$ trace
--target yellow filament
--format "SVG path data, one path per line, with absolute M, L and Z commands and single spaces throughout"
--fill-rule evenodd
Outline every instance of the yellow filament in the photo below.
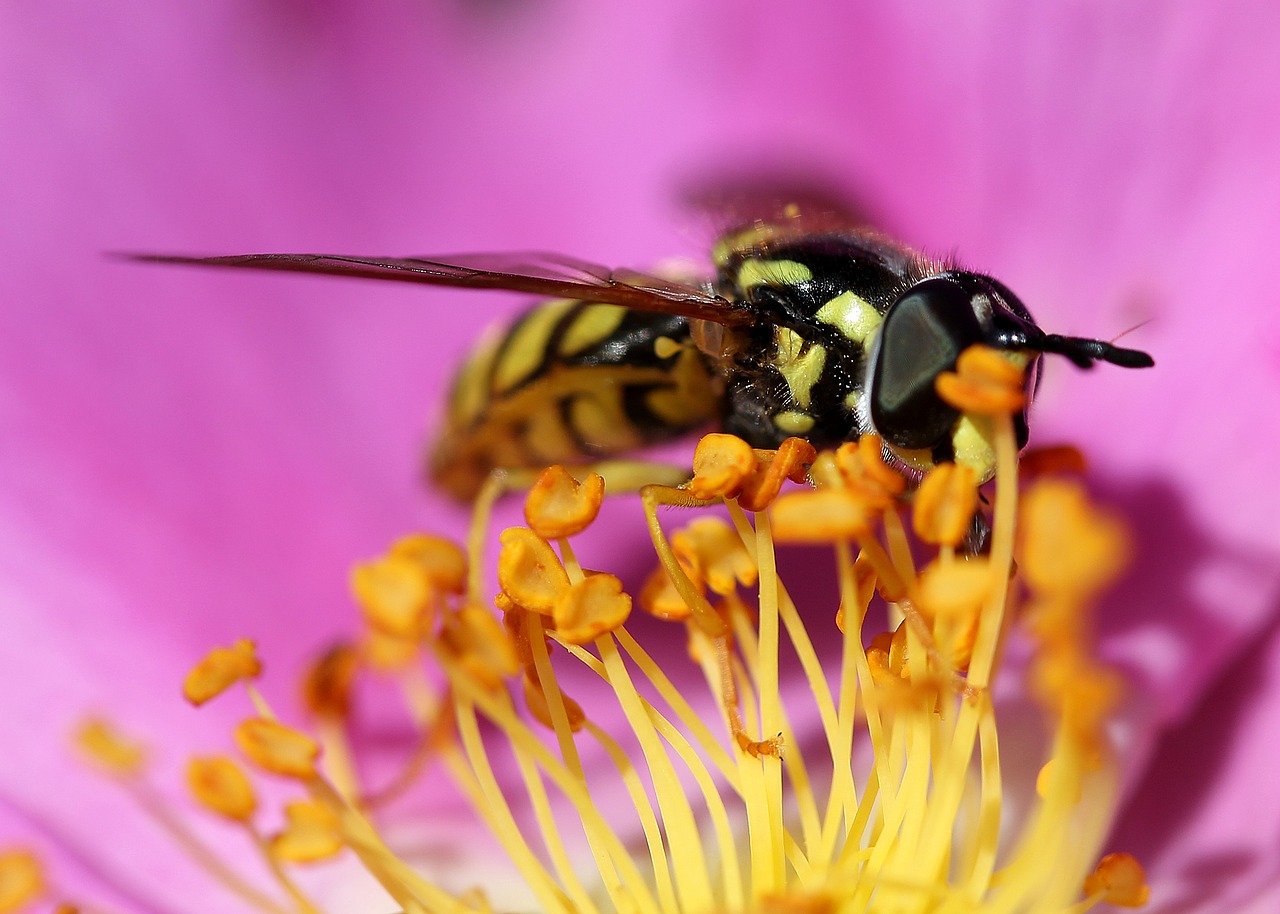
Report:
M 320 910 L 300 888 L 284 869 L 280 860 L 272 850 L 269 840 L 252 824 L 245 823 L 246 831 L 266 863 L 271 874 L 297 906 L 298 910 L 304 914 L 320 914 Z
M 529 639 L 539 683 L 544 692 L 562 758 L 570 774 L 581 783 L 585 783 L 585 778 L 574 741 L 562 692 L 551 668 L 546 646 L 541 617 L 529 613 Z M 584 822 L 587 838 L 610 893 L 616 896 L 622 889 L 614 869 L 596 831 Z M 559 543 L 566 560 L 571 581 L 581 580 L 582 573 L 566 542 Z M 551 822 L 543 827 L 544 839 L 548 846 L 559 845 L 558 828 Z
M 725 897 L 731 900 L 731 907 L 741 907 L 743 900 L 741 889 L 741 876 L 736 855 L 734 835 L 722 796 L 705 764 L 689 741 L 669 720 L 641 698 L 645 710 L 660 736 L 675 750 L 695 779 L 711 817 L 719 848 Z M 645 665 L 654 663 L 622 628 L 613 633 L 626 654 L 647 675 Z M 610 678 L 603 663 L 577 645 L 563 645 L 567 650 L 608 683 Z M 712 741 L 709 746 L 724 759 L 718 772 L 736 793 L 741 793 L 736 785 L 737 772 L 721 744 Z M 675 702 L 668 703 L 682 705 L 698 728 L 710 735 L 705 726 L 677 693 Z M 590 733 L 603 735 L 603 731 L 588 722 Z M 675 707 L 682 723 L 691 730 L 695 730 Z M 635 778 L 634 766 L 630 766 L 626 776 Z M 606 746 L 612 757 L 614 750 Z M 660 673 L 659 679 L 666 680 Z
M 607 825 L 588 793 L 585 780 L 554 759 L 543 743 L 516 715 L 508 702 L 502 702 L 470 682 L 455 669 L 450 669 L 447 658 L 444 662 L 455 687 L 455 694 L 463 709 L 474 718 L 474 711 L 478 710 L 504 732 L 514 751 L 528 754 L 554 783 L 574 808 L 589 836 L 599 838 L 600 849 L 592 848 L 600 872 L 607 872 L 616 865 L 620 882 L 626 885 L 628 899 L 638 910 L 638 914 L 659 914 L 660 910 L 635 864 L 618 838 Z M 489 768 L 474 720 L 470 725 L 475 731 L 476 740 L 468 757 Z
M 609 679 L 630 727 L 640 744 L 641 750 L 649 767 L 652 784 L 667 831 L 677 890 L 684 910 L 700 911 L 712 909 L 714 896 L 709 882 L 707 865 L 692 810 L 670 760 L 643 706 L 612 638 L 603 637 L 596 640 L 596 647 L 609 675 Z
M 552 914 L 572 914 L 572 907 L 541 864 L 526 841 L 489 764 L 485 748 L 478 729 L 475 708 L 468 700 L 459 696 L 456 709 L 459 734 L 467 756 L 468 768 L 474 774 L 476 788 L 479 792 L 477 808 L 485 814 L 512 861 L 537 898 L 542 909 Z

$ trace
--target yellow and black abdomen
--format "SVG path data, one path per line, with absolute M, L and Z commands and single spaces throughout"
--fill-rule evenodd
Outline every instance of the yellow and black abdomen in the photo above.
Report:
M 617 306 L 557 299 L 540 305 L 520 317 L 505 333 L 488 338 L 466 362 L 454 382 L 442 433 L 431 456 L 431 473 L 435 482 L 460 499 L 471 499 L 492 470 L 579 462 L 607 457 L 672 438 L 717 418 L 721 411 L 721 383 L 692 342 L 688 320 L 680 316 L 634 311 Z

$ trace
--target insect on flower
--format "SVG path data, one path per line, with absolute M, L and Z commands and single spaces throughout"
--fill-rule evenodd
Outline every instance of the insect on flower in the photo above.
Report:
M 972 468 L 980 481 L 990 478 L 994 464 L 989 429 L 942 400 L 934 383 L 971 344 L 986 344 L 1025 372 L 1027 395 L 1034 392 L 1042 353 L 1059 353 L 1085 369 L 1099 360 L 1126 367 L 1152 366 L 1150 355 L 1097 340 L 1045 333 L 1010 289 L 991 277 L 930 258 L 836 217 L 806 215 L 789 206 L 775 218 L 755 221 L 724 234 L 713 247 L 715 278 L 697 284 L 603 266 L 545 252 L 401 258 L 298 254 L 256 254 L 205 258 L 153 255 L 142 260 L 298 272 L 532 293 L 549 297 L 473 353 L 457 375 L 444 428 L 431 458 L 431 476 L 459 499 L 472 499 L 494 470 L 541 467 L 617 456 L 713 424 L 759 448 L 774 449 L 787 437 L 801 437 L 820 450 L 876 432 L 891 464 L 915 476 L 950 460 Z M 1014 418 L 1019 446 L 1027 444 L 1026 408 Z

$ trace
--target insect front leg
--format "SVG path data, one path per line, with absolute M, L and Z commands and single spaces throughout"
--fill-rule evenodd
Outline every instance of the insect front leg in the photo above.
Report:
M 741 749 L 753 756 L 779 756 L 782 742 L 779 737 L 757 740 L 749 734 L 741 718 L 734 666 L 732 634 L 729 625 L 694 584 L 678 561 L 657 515 L 659 506 L 684 507 L 705 507 L 720 503 L 721 499 L 699 499 L 683 488 L 652 484 L 639 489 L 653 545 L 663 567 L 679 594 L 691 611 L 693 621 L 711 642 L 719 675 L 722 706 L 733 738 Z

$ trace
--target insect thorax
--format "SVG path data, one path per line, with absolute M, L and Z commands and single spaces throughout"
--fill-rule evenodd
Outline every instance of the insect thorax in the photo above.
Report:
M 821 448 L 855 438 L 866 428 L 863 404 L 865 367 L 883 316 L 898 294 L 927 269 L 896 249 L 838 235 L 821 235 L 784 240 L 746 237 L 747 244 L 723 244 L 717 247 L 718 292 L 725 297 L 748 303 L 758 319 L 754 326 L 732 332 L 721 356 L 728 381 L 726 429 L 759 447 L 775 447 L 788 436 L 802 436 Z

